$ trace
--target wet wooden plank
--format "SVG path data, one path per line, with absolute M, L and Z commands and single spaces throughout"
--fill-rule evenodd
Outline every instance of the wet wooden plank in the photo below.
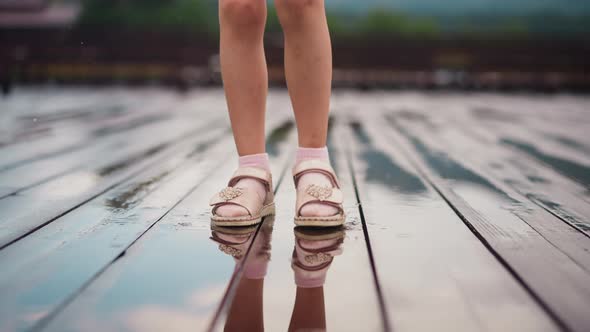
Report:
M 562 102 L 550 98 L 538 100 L 534 98 L 519 98 L 503 99 L 484 108 L 486 100 L 476 100 L 466 107 L 466 102 L 460 98 L 455 98 L 445 111 L 432 114 L 437 117 L 446 119 L 451 126 L 457 122 L 467 125 L 463 128 L 476 137 L 496 139 L 494 143 L 509 147 L 524 157 L 531 158 L 550 167 L 586 187 L 590 186 L 590 157 L 586 138 L 590 125 L 588 117 L 588 109 L 569 109 L 574 101 Z
M 362 124 L 358 122 L 353 126 L 354 131 L 345 135 L 346 144 L 352 147 L 351 160 L 365 222 L 367 227 L 377 274 L 381 284 L 388 313 L 394 330 L 402 331 L 431 330 L 435 329 L 461 331 L 490 330 L 504 330 L 513 328 L 514 318 L 518 317 L 520 331 L 553 331 L 559 329 L 534 299 L 464 225 L 454 212 L 391 141 L 383 138 L 378 127 L 364 117 Z
M 516 149 L 501 144 L 504 135 L 502 130 L 490 128 L 487 124 L 476 121 L 465 114 L 449 118 L 443 115 L 432 116 L 423 110 L 415 110 L 424 115 L 421 120 L 415 119 L 407 124 L 413 123 L 417 126 L 428 126 L 432 129 L 436 129 L 438 135 L 444 135 L 448 142 L 454 142 L 449 147 L 462 154 L 462 158 L 478 164 L 478 168 L 496 178 L 506 186 L 511 188 L 572 226 L 583 232 L 590 235 L 590 198 L 588 188 L 575 182 L 552 168 L 532 157 L 526 155 Z M 545 142 L 536 136 L 533 140 L 542 146 Z M 523 124 L 523 131 L 528 131 Z M 489 152 L 484 154 L 478 152 L 485 151 Z
M 394 130 L 387 131 L 378 124 L 374 124 L 375 131 L 387 132 L 388 138 L 403 148 L 410 157 L 413 163 L 444 198 L 465 223 L 488 248 L 524 285 L 530 289 L 532 294 L 561 327 L 575 331 L 585 331 L 590 323 L 585 312 L 590 300 L 590 281 L 588 272 L 574 260 L 555 247 L 511 209 L 515 204 L 506 193 L 497 188 L 487 179 L 464 167 L 458 162 L 449 158 L 444 151 L 432 146 L 432 142 L 424 137 L 409 136 L 400 125 Z
M 97 105 L 101 101 L 101 97 L 104 97 L 104 93 L 97 90 L 93 91 L 81 89 L 62 89 L 24 88 L 6 96 L 0 100 L 0 104 L 2 107 L 2 112 L 0 116 L 3 125 L 0 129 L 4 139 L 1 141 L 6 142 L 5 137 L 10 139 L 10 134 L 17 134 L 22 128 L 14 125 L 11 121 L 20 117 L 45 117 L 49 120 L 58 121 L 64 119 L 70 119 L 84 113 L 84 110 Z M 11 125 L 4 126 L 7 122 Z M 124 94 L 128 96 L 131 94 Z
M 88 110 L 88 118 L 84 118 L 74 121 L 53 123 L 53 122 L 44 123 L 37 119 L 36 115 L 24 116 L 20 115 L 17 120 L 12 121 L 15 125 L 41 127 L 45 129 L 47 133 L 41 142 L 36 140 L 23 142 L 2 148 L 0 156 L 0 171 L 8 170 L 37 161 L 42 161 L 52 157 L 57 158 L 69 153 L 75 152 L 100 142 L 104 139 L 116 134 L 120 136 L 128 131 L 158 122 L 172 122 L 182 107 L 182 103 L 164 98 L 156 94 L 149 99 L 147 104 L 141 104 L 137 101 L 128 105 L 115 99 L 111 101 L 104 101 Z M 92 115 L 93 114 L 102 114 L 102 116 Z
M 209 325 L 228 281 L 232 278 L 236 264 L 232 258 L 219 250 L 216 243 L 209 240 L 211 236 L 208 201 L 211 193 L 217 191 L 234 169 L 233 153 L 229 154 L 226 147 L 214 153 L 221 163 L 199 183 L 198 188 L 194 190 L 160 220 L 130 248 L 124 248 L 125 256 L 120 256 L 89 285 L 50 322 L 45 330 L 65 331 L 97 327 L 108 330 L 134 330 L 141 331 L 154 326 L 168 330 L 204 329 Z M 283 146 L 273 148 L 278 152 L 272 155 L 275 174 L 281 174 L 287 155 Z M 127 294 L 125 301 L 120 301 L 121 294 Z M 240 248 L 246 251 L 247 245 Z M 138 281 L 137 276 L 143 276 Z
M 499 143 L 509 147 L 522 154 L 535 159 L 539 162 L 544 164 L 554 169 L 558 172 L 581 184 L 587 188 L 590 188 L 590 157 L 585 153 L 571 153 L 567 150 L 556 144 L 549 144 L 547 140 L 543 141 L 536 137 L 527 134 L 526 131 L 520 131 L 513 126 L 505 126 L 489 128 L 500 136 Z
M 106 91 L 93 94 L 89 96 L 85 94 L 81 96 L 74 91 L 70 91 L 67 102 L 55 101 L 53 94 L 36 104 L 25 103 L 19 107 L 15 105 L 7 105 L 2 118 L 3 125 L 0 129 L 0 136 L 12 142 L 0 146 L 0 170 L 8 169 L 32 161 L 79 148 L 107 133 L 106 128 L 118 129 L 112 124 L 117 123 L 121 125 L 127 122 L 131 124 L 138 118 L 142 118 L 147 115 L 139 112 L 139 108 L 131 108 L 138 100 L 130 100 L 130 96 L 138 98 L 137 94 L 132 92 L 113 94 Z M 151 102 L 161 105 L 164 100 L 156 93 Z M 32 96 L 27 97 L 20 94 L 15 94 L 15 99 L 36 99 Z
M 149 148 L 134 155 L 129 155 L 126 159 L 103 165 L 96 169 L 81 169 L 21 192 L 17 195 L 6 197 L 0 200 L 0 247 L 6 246 L 28 234 L 35 231 L 91 199 L 103 193 L 155 163 L 163 162 L 177 151 L 188 146 L 193 149 L 202 140 L 207 138 L 203 134 L 175 141 L 163 142 L 157 146 Z M 225 134 L 222 129 L 214 129 L 207 134 L 223 131 L 217 135 Z
M 186 117 L 177 117 L 168 121 L 158 121 L 144 127 L 135 128 L 131 126 L 127 130 L 96 141 L 79 143 L 85 147 L 62 153 L 57 153 L 37 161 L 29 162 L 24 165 L 0 172 L 0 187 L 9 188 L 0 192 L 0 199 L 10 195 L 14 195 L 20 192 L 69 173 L 85 170 L 91 172 L 98 169 L 104 169 L 109 165 L 119 163 L 132 156 L 148 150 L 157 148 L 162 145 L 189 137 L 209 128 L 220 127 L 224 126 L 219 117 L 211 116 L 204 116 L 201 123 L 206 122 L 211 123 L 203 128 L 191 121 L 187 121 Z
M 268 273 L 263 280 L 254 278 L 247 273 L 233 285 L 233 297 L 224 301 L 219 318 L 214 324 L 213 330 L 242 331 L 262 326 L 267 331 L 327 330 L 340 331 L 378 331 L 387 329 L 380 305 L 357 206 L 354 196 L 354 190 L 342 145 L 334 136 L 330 135 L 330 153 L 340 178 L 346 199 L 347 225 L 343 228 L 335 228 L 314 232 L 305 228 L 295 227 L 293 220 L 294 214 L 295 190 L 291 182 L 290 167 L 286 177 L 277 194 L 277 212 L 273 228 L 262 236 L 272 237 L 271 259 L 268 265 Z M 304 248 L 326 249 L 322 252 L 333 253 L 333 260 L 328 266 L 317 272 L 305 272 L 289 264 L 295 252 L 301 261 L 305 260 L 306 252 Z M 255 258 L 251 268 L 245 268 L 249 274 L 258 266 Z M 314 279 L 322 279 L 322 275 L 325 279 L 325 284 L 315 283 Z M 293 281 L 296 277 L 300 282 L 301 288 Z M 302 287 L 310 284 L 317 287 Z M 245 308 L 250 302 L 252 307 Z
M 0 147 L 0 171 L 9 169 L 35 161 L 41 160 L 81 149 L 113 134 L 120 133 L 156 122 L 174 119 L 178 119 L 178 115 L 190 116 L 192 112 L 186 112 L 186 107 L 190 107 L 191 101 L 200 98 L 199 93 L 191 93 L 181 99 L 175 94 L 161 90 L 146 89 L 134 90 L 124 89 L 120 91 L 116 90 L 99 90 L 93 98 L 85 98 L 84 94 L 81 101 L 76 90 L 69 91 L 72 100 L 79 104 L 71 102 L 64 105 L 50 101 L 44 102 L 35 109 L 34 105 L 28 106 L 34 110 L 28 108 L 13 110 L 9 109 L 3 123 L 9 136 L 12 129 L 21 127 L 44 131 L 43 137 L 35 139 L 24 139 L 17 144 Z M 25 98 L 19 94 L 15 98 Z
M 449 126 L 436 126 L 434 130 L 432 125 L 425 125 L 424 122 L 408 121 L 393 117 L 393 121 L 414 140 L 418 137 L 429 146 L 445 153 L 453 162 L 487 180 L 489 185 L 494 188 L 510 202 L 510 206 L 505 208 L 529 225 L 554 246 L 570 257 L 585 270 L 590 271 L 590 239 L 587 233 L 590 229 L 590 225 L 581 214 L 572 221 L 572 213 L 568 214 L 569 218 L 564 218 L 569 224 L 537 205 L 539 200 L 548 205 L 554 210 L 567 211 L 572 209 L 566 206 L 576 207 L 577 196 L 564 190 L 567 186 L 554 185 L 554 179 L 539 176 L 531 181 L 531 174 L 527 175 L 520 172 L 521 168 L 516 168 L 513 163 L 519 163 L 520 159 L 513 155 L 509 149 L 489 144 L 483 144 L 472 138 L 454 130 Z M 590 206 L 582 205 L 582 213 L 590 213 Z
M 579 241 L 580 232 L 561 234 L 565 224 L 525 201 L 532 193 L 565 191 L 569 196 L 559 196 L 565 210 L 560 216 L 555 207 L 546 209 L 561 217 L 574 215 L 582 220 L 588 216 L 583 197 L 575 196 L 576 190 L 585 188 L 514 147 L 495 145 L 490 149 L 502 157 L 507 171 L 485 166 L 490 159 L 468 156 L 457 163 L 483 177 L 483 184 L 472 177 L 445 177 L 438 173 L 442 168 L 431 167 L 407 138 L 377 122 L 392 108 L 420 109 L 420 117 L 449 129 L 433 133 L 429 127 L 411 121 L 413 110 L 402 116 L 403 127 L 421 138 L 431 137 L 426 146 L 435 152 L 446 151 L 451 160 L 498 142 L 486 121 L 511 121 L 506 119 L 478 120 L 472 111 L 480 97 L 450 96 L 427 98 L 422 94 L 364 94 L 336 92 L 335 97 L 338 116 L 358 116 L 361 107 L 367 132 L 351 133 L 343 121 L 337 130 L 340 140 L 331 139 L 334 162 L 345 185 L 348 212 L 354 222 L 347 229 L 342 253 L 333 260 L 323 292 L 298 292 L 292 282 L 293 272 L 288 266 L 296 237 L 292 228 L 293 190 L 285 163 L 289 154 L 283 145 L 269 146 L 274 166 L 287 171 L 277 200 L 283 208 L 274 223 L 242 234 L 212 233 L 209 229 L 207 200 L 234 168 L 222 155 L 230 157 L 231 140 L 227 133 L 217 139 L 209 134 L 167 149 L 147 161 L 131 162 L 133 169 L 98 196 L 66 214 L 45 227 L 0 251 L 0 330 L 16 330 L 30 327 L 61 331 L 97 328 L 116 330 L 170 330 L 207 329 L 214 320 L 214 329 L 244 329 L 254 322 L 264 322 L 267 330 L 284 329 L 298 321 L 339 330 L 387 329 L 379 310 L 386 309 L 385 320 L 396 330 L 512 330 L 517 318 L 519 330 L 542 331 L 570 327 L 553 306 L 567 312 L 572 307 L 549 301 L 556 297 L 569 298 L 575 289 L 580 293 L 570 305 L 588 305 L 579 300 L 587 295 L 587 282 L 580 286 L 579 271 L 587 269 L 587 246 Z M 565 120 L 547 106 L 527 129 L 535 132 L 525 137 L 506 130 L 506 135 L 545 146 L 545 140 L 554 139 L 549 152 L 564 144 L 585 146 L 581 138 L 583 113 L 580 109 L 567 110 Z M 22 213 L 32 221 L 74 204 L 64 196 L 44 203 L 48 196 L 61 193 L 55 186 L 77 184 L 75 176 L 65 176 L 65 180 L 29 193 L 14 203 L 38 202 Z M 207 238 L 213 236 L 229 239 L 253 239 L 246 261 L 236 263 Z M 222 90 L 204 90 L 182 108 L 222 104 Z M 269 273 L 263 284 L 245 276 L 257 272 L 268 251 L 269 238 L 273 238 Z M 522 184 L 514 185 L 507 180 L 524 180 L 523 175 L 543 175 L 553 182 L 533 190 Z M 84 117 L 84 110 L 52 116 L 50 108 L 39 114 L 68 129 L 68 117 Z M 362 205 L 366 235 L 356 206 L 348 162 L 352 163 Z M 554 284 L 536 281 L 533 288 L 521 274 L 555 269 L 547 273 Z M 526 98 L 491 98 L 485 102 L 515 102 L 514 108 L 530 107 L 523 119 L 535 113 Z M 268 109 L 288 109 L 288 95 L 271 93 Z M 174 113 L 174 120 L 202 121 L 204 112 Z M 585 159 L 579 148 L 554 155 L 582 163 Z M 219 153 L 219 168 L 198 158 L 204 151 Z M 572 133 L 542 126 L 544 120 L 573 125 Z M 469 230 L 438 194 L 445 197 L 462 217 L 476 220 Z M 120 124 L 118 116 L 99 124 L 108 130 Z M 124 163 L 101 168 L 127 172 Z M 508 117 L 513 111 L 502 107 L 499 113 L 491 116 Z M 0 184 L 0 190 L 14 190 L 11 180 Z M 83 97 L 68 101 L 67 93 L 61 101 L 78 105 Z M 539 244 L 544 239 L 560 256 Z M 458 139 L 471 141 L 442 149 Z M 107 156 L 114 160 L 117 154 L 134 156 L 122 150 Z M 383 303 L 380 307 L 376 285 L 382 289 Z M 449 106 L 432 115 L 432 106 Z M 514 198 L 526 209 L 514 209 Z M 10 207 L 0 202 L 0 215 Z M 539 297 L 537 289 L 548 288 L 545 295 Z M 403 145 L 391 147 L 391 137 Z M 462 131 L 463 121 L 474 127 Z M 50 155 L 46 158 L 59 161 L 61 157 Z M 548 314 L 558 318 L 556 326 Z M 513 255 L 508 262 L 503 254 Z M 251 311 L 237 312 L 247 306 Z
M 586 98 L 574 96 L 542 96 L 500 97 L 496 95 L 473 100 L 465 111 L 468 118 L 473 118 L 479 123 L 490 129 L 497 129 L 514 138 L 537 144 L 543 149 L 565 159 L 574 161 L 578 160 L 587 165 L 590 161 L 588 154 L 589 148 L 586 137 L 590 124 L 588 117 L 588 111 L 590 104 Z M 455 104 L 461 103 L 461 99 L 457 98 Z

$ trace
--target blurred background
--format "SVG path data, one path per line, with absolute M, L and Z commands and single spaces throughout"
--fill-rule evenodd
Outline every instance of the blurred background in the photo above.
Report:
M 590 0 L 334 0 L 327 0 L 328 16 L 333 41 L 334 57 L 334 85 L 361 88 L 488 89 L 499 90 L 590 91 Z M 169 85 L 184 89 L 194 85 L 220 85 L 217 54 L 218 48 L 217 0 L 0 0 L 0 76 L 3 91 L 7 92 L 15 84 L 42 83 L 79 84 L 128 84 Z M 271 84 L 282 85 L 284 81 L 282 63 L 282 34 L 271 0 L 265 40 Z

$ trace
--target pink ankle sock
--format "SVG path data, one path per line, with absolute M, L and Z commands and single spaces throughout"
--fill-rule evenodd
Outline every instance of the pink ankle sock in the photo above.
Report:
M 255 154 L 240 156 L 238 160 L 239 164 L 239 167 L 256 167 L 264 169 L 270 172 L 270 167 L 268 155 L 267 153 L 262 153 L 258 154 Z
M 264 169 L 270 172 L 270 166 L 268 156 L 265 152 L 264 153 L 256 154 L 240 156 L 238 162 L 240 167 L 255 167 Z M 245 178 L 238 181 L 235 185 L 235 187 L 249 188 L 249 189 L 253 190 L 264 200 L 266 196 L 266 188 L 260 181 L 249 178 Z M 226 205 L 218 208 L 216 212 L 219 216 L 230 217 L 235 217 L 247 215 L 248 211 L 243 207 L 235 205 Z
M 296 164 L 306 160 L 321 160 L 329 162 L 329 155 L 327 147 L 319 148 L 312 148 L 298 147 L 296 154 Z M 309 217 L 316 216 L 331 216 L 338 213 L 338 209 L 330 205 L 319 203 L 311 203 L 304 206 L 301 210 L 301 215 Z M 313 184 L 324 186 L 332 186 L 330 179 L 325 175 L 318 173 L 309 173 L 301 176 L 299 180 L 298 187 L 302 188 L 306 188 L 308 185 Z
M 296 153 L 296 158 L 295 162 L 298 163 L 305 160 L 317 159 L 327 161 L 329 160 L 329 155 L 328 150 L 326 146 L 320 148 L 312 148 L 298 147 Z

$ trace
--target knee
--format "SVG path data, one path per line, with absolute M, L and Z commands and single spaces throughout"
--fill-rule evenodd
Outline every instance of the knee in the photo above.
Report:
M 266 5 L 264 0 L 219 0 L 219 12 L 221 24 L 225 24 L 238 27 L 244 32 L 255 30 L 259 30 L 264 27 L 266 19 Z
M 324 0 L 275 0 L 275 6 L 281 23 L 283 28 L 287 28 L 298 25 L 305 24 L 306 17 L 313 14 L 324 10 Z

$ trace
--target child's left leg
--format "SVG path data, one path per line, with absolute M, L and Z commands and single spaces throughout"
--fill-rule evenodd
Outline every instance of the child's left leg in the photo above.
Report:
M 275 0 L 276 8 L 284 34 L 285 41 L 284 45 L 285 49 L 284 59 L 286 79 L 297 123 L 299 146 L 309 148 L 321 148 L 326 146 L 327 131 L 330 102 L 332 71 L 332 64 L 331 43 L 326 18 L 323 0 Z
M 275 5 L 284 34 L 285 42 L 285 71 L 288 88 L 295 114 L 297 124 L 299 147 L 296 163 L 311 159 L 318 159 L 329 163 L 328 152 L 326 146 L 331 89 L 332 69 L 332 62 L 331 43 L 327 23 L 324 5 L 324 0 L 275 0 Z M 302 207 L 300 216 L 332 216 L 339 213 L 339 209 L 330 205 L 318 203 L 310 203 Z M 313 172 L 301 176 L 298 187 L 305 188 L 313 184 L 321 186 L 331 186 L 330 180 L 322 174 Z

